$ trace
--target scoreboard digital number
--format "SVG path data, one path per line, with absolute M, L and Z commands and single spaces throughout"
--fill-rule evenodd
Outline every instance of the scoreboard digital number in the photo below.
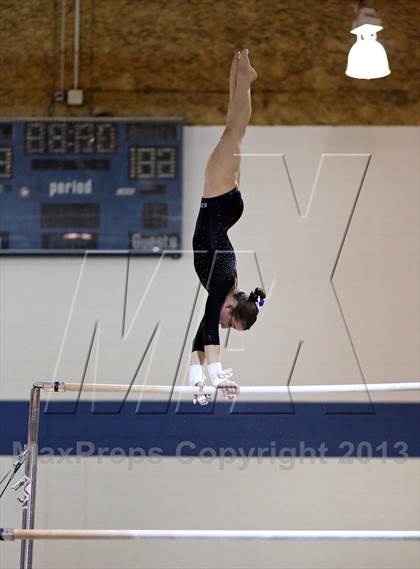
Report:
M 182 120 L 170 118 L 156 119 L 116 119 L 99 118 L 27 119 L 0 119 L 0 255 L 37 254 L 51 254 L 72 255 L 85 253 L 112 254 L 127 252 L 140 255 L 160 255 L 164 250 L 178 258 L 181 250 L 182 206 Z

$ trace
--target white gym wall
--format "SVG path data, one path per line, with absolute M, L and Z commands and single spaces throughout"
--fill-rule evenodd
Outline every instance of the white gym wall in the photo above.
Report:
M 248 292 L 260 283 L 254 252 L 269 296 L 254 328 L 244 333 L 232 331 L 227 349 L 222 350 L 222 365 L 233 368 L 240 385 L 286 384 L 299 342 L 303 340 L 292 378 L 292 384 L 355 383 L 419 380 L 419 129 L 414 127 L 249 127 L 245 140 L 240 187 L 245 203 L 244 215 L 229 233 L 237 252 L 239 287 Z M 420 520 L 419 459 L 299 460 L 288 466 L 278 460 L 220 461 L 183 461 L 178 457 L 146 458 L 131 467 L 127 459 L 93 458 L 40 458 L 36 526 L 46 528 L 345 529 L 418 529 Z M 185 252 L 179 260 L 132 258 L 130 264 L 125 339 L 121 339 L 127 261 L 123 258 L 0 258 L 0 400 L 27 400 L 33 380 L 81 381 L 95 321 L 99 320 L 99 333 L 86 381 L 129 383 L 156 323 L 161 322 L 158 337 L 136 381 L 167 385 L 173 381 L 198 283 L 192 264 L 191 240 L 202 190 L 204 165 L 223 128 L 219 127 L 187 127 L 184 131 L 183 240 Z M 420 562 L 418 543 L 294 542 L 78 542 L 39 542 L 34 545 L 34 568 L 51 569 L 145 568 L 149 569 L 202 568 L 374 569 L 378 568 L 417 569 Z M 1 527 L 20 527 L 20 511 L 11 492 L 0 504 Z M 183 384 L 191 342 L 206 298 L 202 290 L 176 383 Z M 20 543 L 0 546 L 0 566 L 5 569 L 18 568 Z M 420 402 L 418 393 L 372 394 L 372 402 Z M 331 400 L 368 402 L 366 393 L 352 396 L 327 397 Z M 0 457 L 0 472 L 7 471 L 12 457 Z M 339 255 L 332 286 L 329 279 Z

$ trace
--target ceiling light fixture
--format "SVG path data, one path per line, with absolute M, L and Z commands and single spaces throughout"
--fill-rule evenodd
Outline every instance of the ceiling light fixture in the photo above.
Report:
M 384 77 L 391 73 L 389 66 L 387 56 L 384 47 L 377 41 L 376 34 L 383 29 L 381 22 L 374 9 L 364 6 L 362 1 L 360 1 L 356 19 L 353 23 L 353 29 L 350 31 L 357 36 L 356 43 L 353 44 L 348 55 L 348 61 L 345 73 L 352 78 L 363 79 L 372 79 Z

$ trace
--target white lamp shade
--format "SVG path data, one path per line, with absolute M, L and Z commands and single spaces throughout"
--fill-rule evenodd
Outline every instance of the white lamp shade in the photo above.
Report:
M 345 74 L 351 77 L 359 79 L 373 79 L 386 76 L 391 73 L 388 62 L 387 56 L 384 48 L 376 39 L 376 33 L 372 33 L 365 36 L 358 33 L 357 40 L 350 50 L 348 58 L 347 68 Z

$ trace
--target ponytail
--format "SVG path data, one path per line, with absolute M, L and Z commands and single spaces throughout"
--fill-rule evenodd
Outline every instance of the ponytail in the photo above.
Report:
M 263 306 L 266 295 L 265 291 L 261 287 L 257 287 L 248 295 L 242 291 L 238 291 L 232 295 L 237 302 L 237 305 L 233 311 L 232 316 L 237 320 L 241 321 L 245 330 L 249 329 L 256 321 L 259 311 L 259 307 Z
M 260 307 L 264 305 L 264 300 L 266 297 L 264 290 L 258 287 L 256 287 L 252 293 L 251 291 L 248 297 L 248 301 L 256 303 L 257 309 L 259 305 Z

